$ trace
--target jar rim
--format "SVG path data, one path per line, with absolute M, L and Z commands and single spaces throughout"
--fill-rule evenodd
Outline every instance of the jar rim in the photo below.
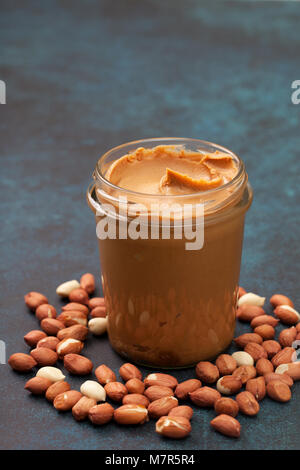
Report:
M 216 150 L 218 150 L 230 155 L 238 165 L 238 170 L 236 175 L 228 182 L 216 188 L 210 189 L 209 190 L 192 193 L 193 197 L 200 197 L 212 195 L 229 188 L 235 185 L 244 174 L 245 172 L 245 167 L 243 162 L 239 156 L 225 147 L 211 142 L 199 139 L 174 137 L 164 137 L 160 138 L 153 138 L 141 139 L 124 143 L 109 150 L 102 155 L 98 160 L 93 175 L 94 179 L 103 183 L 111 189 L 134 196 L 154 198 L 159 200 L 170 196 L 163 194 L 155 194 L 139 192 L 127 189 L 112 183 L 107 179 L 105 177 L 100 166 L 104 160 L 108 158 L 115 152 L 127 147 L 137 145 L 137 147 L 147 143 L 159 144 L 160 143 L 165 144 L 169 142 L 174 144 L 178 143 L 185 144 L 192 143 L 211 147 Z M 191 194 L 179 194 L 177 195 L 172 195 L 172 199 L 177 200 L 182 200 L 191 198 Z

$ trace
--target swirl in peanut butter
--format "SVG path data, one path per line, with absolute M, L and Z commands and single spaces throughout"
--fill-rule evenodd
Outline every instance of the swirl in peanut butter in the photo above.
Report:
M 230 155 L 217 151 L 213 153 L 203 153 L 199 151 L 189 151 L 180 146 L 166 145 L 161 145 L 150 149 L 141 147 L 115 161 L 109 168 L 106 174 L 106 178 L 112 183 L 122 188 L 142 193 L 156 195 L 170 195 L 191 194 L 217 188 L 227 183 L 233 179 L 238 171 L 235 161 Z

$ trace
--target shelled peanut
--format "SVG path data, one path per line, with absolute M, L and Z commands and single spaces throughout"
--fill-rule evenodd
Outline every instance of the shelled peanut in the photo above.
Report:
M 155 418 L 157 433 L 170 438 L 178 439 L 186 437 L 191 431 L 192 405 L 202 408 L 214 408 L 216 416 L 211 422 L 212 429 L 231 437 L 240 437 L 241 427 L 236 418 L 239 412 L 252 417 L 259 413 L 260 403 L 266 395 L 273 400 L 284 403 L 291 399 L 291 387 L 296 380 L 300 380 L 300 362 L 296 362 L 293 344 L 300 334 L 300 316 L 291 300 L 285 296 L 277 294 L 270 299 L 276 317 L 267 314 L 264 309 L 264 298 L 240 288 L 237 315 L 238 320 L 248 324 L 253 330 L 234 338 L 234 344 L 240 349 L 231 354 L 220 354 L 214 362 L 202 361 L 195 366 L 195 376 L 180 383 L 173 375 L 160 372 L 149 373 L 143 380 L 141 371 L 134 364 L 126 363 L 120 367 L 119 374 L 124 383 L 119 381 L 115 372 L 104 364 L 100 364 L 94 371 L 97 380 L 88 380 L 81 385 L 80 391 L 72 390 L 60 369 L 55 367 L 56 361 L 62 361 L 68 373 L 82 376 L 91 374 L 94 366 L 91 360 L 80 354 L 89 331 L 93 335 L 103 334 L 107 327 L 106 309 L 104 299 L 100 297 L 89 298 L 95 289 L 95 279 L 87 272 L 79 281 L 74 280 L 64 283 L 57 288 L 57 294 L 69 300 L 59 315 L 43 294 L 31 292 L 25 296 L 25 302 L 41 323 L 42 330 L 32 330 L 24 336 L 24 342 L 33 349 L 30 354 L 18 353 L 12 355 L 8 362 L 13 369 L 22 372 L 30 372 L 36 367 L 41 367 L 35 376 L 27 381 L 25 389 L 36 395 L 44 395 L 60 411 L 72 410 L 74 420 L 81 421 L 88 418 L 94 425 L 103 425 L 113 420 L 122 425 L 138 425 Z M 276 327 L 280 323 L 290 327 L 283 329 L 275 341 Z M 107 399 L 118 405 L 116 409 L 106 401 Z

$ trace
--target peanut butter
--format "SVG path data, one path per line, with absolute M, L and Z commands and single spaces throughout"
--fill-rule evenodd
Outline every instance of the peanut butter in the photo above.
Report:
M 237 167 L 233 159 L 230 155 L 216 151 L 215 153 L 205 154 L 201 152 L 189 151 L 179 146 L 165 145 L 161 145 L 151 149 L 146 149 L 141 147 L 117 160 L 110 166 L 106 174 L 106 178 L 114 184 L 122 188 L 146 194 L 160 195 L 169 195 L 190 194 L 220 187 L 230 181 L 237 173 Z
M 95 191 L 88 194 L 89 203 L 94 210 L 108 200 L 117 205 L 117 194 L 127 195 L 133 203 L 142 202 L 147 208 L 157 198 L 181 204 L 205 202 L 204 246 L 195 251 L 185 250 L 185 239 L 176 239 L 173 233 L 169 239 L 129 239 L 99 239 L 99 246 L 103 285 L 108 314 L 108 335 L 113 348 L 123 356 L 138 363 L 162 368 L 185 367 L 207 359 L 211 359 L 222 352 L 232 341 L 235 325 L 235 316 L 245 213 L 251 203 L 252 195 L 241 161 L 230 152 L 204 142 L 185 139 L 171 139 L 168 146 L 163 138 L 160 146 L 157 141 L 149 148 L 149 140 L 143 145 L 126 144 L 122 155 L 120 148 L 116 148 L 117 158 L 109 162 L 100 160 L 102 174 L 97 170 Z M 96 216 L 97 224 L 103 217 L 99 212 Z

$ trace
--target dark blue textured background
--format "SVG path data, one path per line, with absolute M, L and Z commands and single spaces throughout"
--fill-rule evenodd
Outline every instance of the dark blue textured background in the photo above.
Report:
M 247 289 L 268 296 L 280 290 L 293 298 L 299 309 L 300 302 L 299 281 L 299 124 L 300 106 L 291 104 L 291 82 L 300 78 L 299 60 L 300 40 L 299 32 L 300 4 L 293 2 L 206 1 L 114 0 L 64 0 L 30 1 L 2 0 L 0 8 L 0 78 L 7 84 L 7 104 L 0 106 L 1 203 L 1 311 L 0 338 L 7 344 L 7 356 L 17 351 L 27 351 L 22 335 L 37 326 L 35 319 L 24 306 L 23 295 L 30 290 L 42 291 L 59 308 L 55 290 L 58 283 L 90 271 L 99 276 L 99 264 L 93 217 L 85 201 L 85 191 L 98 156 L 111 147 L 138 138 L 166 136 L 182 136 L 206 139 L 228 147 L 239 154 L 245 162 L 255 196 L 246 224 L 241 282 Z M 42 398 L 35 398 L 23 391 L 24 377 L 11 371 L 7 365 L 0 365 L 1 379 L 0 430 L 0 448 L 24 449 L 300 449 L 300 386 L 296 387 L 291 403 L 282 406 L 265 398 L 258 418 L 239 417 L 244 431 L 238 441 L 217 434 L 208 427 L 214 411 L 197 410 L 193 419 L 193 433 L 184 441 L 168 441 L 155 434 L 153 421 L 140 428 L 123 429 L 113 424 L 97 429 L 88 423 L 77 424 L 70 414 L 60 415 Z M 117 370 L 122 361 L 110 348 L 106 338 L 88 340 L 86 353 L 97 364 L 104 362 Z M 175 373 L 179 380 L 193 375 L 190 370 Z M 77 388 L 83 379 L 71 379 L 73 385 Z

